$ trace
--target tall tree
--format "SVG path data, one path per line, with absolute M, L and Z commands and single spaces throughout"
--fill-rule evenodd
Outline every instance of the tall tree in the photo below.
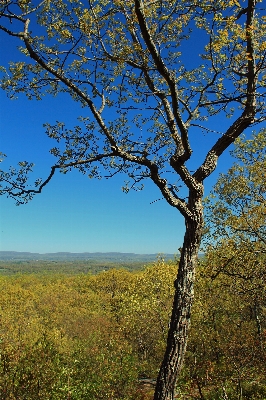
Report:
M 151 179 L 161 192 L 164 199 L 184 216 L 186 230 L 175 285 L 174 302 L 165 355 L 158 376 L 154 400 L 173 399 L 175 383 L 181 369 L 186 348 L 194 289 L 195 271 L 203 227 L 203 210 L 202 201 L 204 181 L 216 168 L 218 158 L 239 135 L 249 127 L 265 120 L 265 86 L 266 50 L 264 9 L 261 1 L 211 0 L 152 1 L 142 0 L 89 0 L 85 2 L 77 0 L 3 0 L 0 7 L 1 29 L 9 36 L 17 37 L 24 55 L 19 62 L 11 63 L 8 71 L 3 69 L 2 87 L 12 96 L 23 91 L 30 98 L 40 98 L 46 94 L 67 93 L 89 113 L 80 119 L 85 126 L 69 130 L 61 123 L 46 126 L 48 136 L 65 145 L 52 148 L 51 152 L 57 159 L 46 180 L 36 180 L 34 189 L 26 184 L 33 164 L 21 161 L 18 170 L 1 171 L 2 188 L 0 192 L 25 203 L 45 187 L 58 169 L 65 173 L 72 167 L 92 177 L 101 177 L 106 171 L 110 177 L 118 172 L 127 173 L 130 181 L 125 184 L 124 190 L 141 189 L 145 179 Z M 191 139 L 202 132 L 211 133 L 224 116 L 231 117 L 223 130 L 204 157 L 196 155 L 197 167 L 193 173 L 189 168 L 192 152 Z M 189 47 L 191 55 L 185 57 Z M 202 48 L 197 47 L 202 42 Z

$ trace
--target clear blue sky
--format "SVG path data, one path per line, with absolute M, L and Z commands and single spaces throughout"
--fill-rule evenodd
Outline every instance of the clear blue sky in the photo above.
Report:
M 56 252 L 61 251 L 80 252 L 111 251 L 145 253 L 175 253 L 182 243 L 184 224 L 182 216 L 163 200 L 150 204 L 154 200 L 161 198 L 159 190 L 147 180 L 144 191 L 124 194 L 121 189 L 124 177 L 120 176 L 107 180 L 91 180 L 76 171 L 63 175 L 58 172 L 50 183 L 44 188 L 43 192 L 26 205 L 15 206 L 14 201 L 1 196 L 0 201 L 1 210 L 0 219 L 1 228 L 0 235 L 0 250 L 40 252 Z M 37 176 L 47 177 L 54 159 L 48 152 L 53 145 L 50 139 L 45 135 L 44 122 L 65 121 L 67 125 L 76 123 L 76 118 L 80 113 L 79 107 L 66 97 L 62 98 L 46 98 L 40 102 L 27 100 L 23 97 L 10 101 L 2 90 L 0 94 L 1 110 L 1 151 L 9 156 L 2 165 L 3 170 L 20 161 L 26 160 L 34 162 Z M 219 162 L 219 171 L 225 171 L 231 163 L 228 153 Z M 216 172 L 207 182 L 207 192 L 217 176 Z M 204 151 L 203 142 L 204 137 L 201 137 L 197 145 L 198 149 Z
M 0 250 L 5 251 L 56 252 L 62 251 L 77 252 L 107 252 L 112 251 L 142 253 L 178 253 L 177 249 L 182 245 L 184 230 L 184 221 L 180 214 L 163 200 L 150 204 L 154 200 L 162 198 L 160 192 L 151 182 L 147 181 L 144 191 L 124 194 L 121 189 L 124 178 L 119 176 L 109 180 L 91 180 L 75 171 L 65 175 L 58 173 L 40 195 L 36 196 L 30 203 L 16 207 L 13 200 L 0 195 Z M 46 178 L 55 159 L 49 154 L 49 149 L 55 145 L 45 134 L 43 123 L 48 122 L 52 124 L 56 121 L 64 121 L 67 127 L 77 124 L 76 118 L 80 115 L 85 115 L 85 110 L 81 110 L 78 105 L 65 96 L 55 98 L 47 97 L 41 101 L 29 101 L 23 96 L 11 102 L 2 90 L 0 94 L 1 112 L 0 128 L 1 132 L 0 150 L 9 156 L 0 167 L 5 170 L 11 165 L 15 166 L 17 162 L 26 160 L 34 162 L 37 176 Z M 207 149 L 215 138 L 210 134 L 205 136 L 199 134 L 192 139 L 196 154 L 194 165 L 198 165 L 204 158 Z M 205 194 L 208 193 L 219 172 L 225 172 L 232 162 L 228 152 L 220 158 L 217 171 L 207 180 Z M 10 42 L 5 42 L 6 36 L 1 32 L 2 63 L 17 57 Z M 228 121 L 220 120 L 215 128 L 220 130 Z

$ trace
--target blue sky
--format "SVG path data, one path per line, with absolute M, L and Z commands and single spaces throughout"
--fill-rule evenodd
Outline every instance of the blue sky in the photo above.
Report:
M 143 191 L 124 194 L 121 189 L 125 177 L 117 176 L 109 180 L 90 180 L 74 170 L 65 175 L 57 173 L 51 182 L 44 189 L 42 194 L 35 197 L 30 203 L 17 207 L 13 200 L 0 195 L 0 250 L 5 251 L 56 252 L 64 251 L 75 252 L 107 252 L 112 251 L 142 253 L 178 253 L 177 249 L 182 245 L 184 230 L 184 221 L 180 214 L 163 200 L 150 204 L 161 197 L 160 191 L 148 180 Z M 2 90 L 0 96 L 1 110 L 0 129 L 1 133 L 0 150 L 8 156 L 0 168 L 7 170 L 10 164 L 15 166 L 18 161 L 30 161 L 35 164 L 36 176 L 46 178 L 55 159 L 49 153 L 49 149 L 55 145 L 46 135 L 43 126 L 45 122 L 65 121 L 66 127 L 76 125 L 78 115 L 86 115 L 84 109 L 81 111 L 80 107 L 64 94 L 56 98 L 48 97 L 41 101 L 28 101 L 23 95 L 17 100 L 9 100 Z M 191 143 L 196 153 L 192 166 L 198 166 L 204 159 L 206 152 L 216 138 L 211 133 L 205 136 L 195 133 Z M 206 195 L 217 178 L 219 172 L 226 172 L 232 163 L 228 150 L 219 161 L 217 170 L 206 182 Z M 2 60 L 5 64 L 10 59 L 17 59 L 12 39 L 1 33 Z M 215 130 L 223 129 L 229 121 L 216 120 Z
M 44 188 L 43 192 L 26 205 L 15 206 L 14 200 L 0 196 L 1 214 L 0 250 L 40 252 L 40 253 L 64 251 L 77 252 L 113 251 L 143 253 L 177 253 L 177 249 L 181 246 L 184 232 L 184 223 L 181 214 L 162 200 L 149 204 L 154 201 L 161 198 L 160 192 L 151 182 L 147 181 L 144 190 L 140 192 L 131 191 L 127 194 L 122 193 L 123 177 L 117 176 L 108 180 L 91 180 L 76 171 L 72 171 L 65 175 L 58 172 L 50 183 Z M 37 176 L 47 177 L 54 159 L 48 152 L 54 143 L 46 136 L 43 126 L 44 122 L 65 121 L 67 125 L 76 122 L 76 117 L 81 113 L 78 105 L 66 97 L 60 98 L 48 97 L 41 101 L 29 101 L 22 96 L 17 100 L 9 100 L 5 93 L 0 91 L 1 113 L 0 129 L 1 133 L 1 151 L 8 155 L 1 168 L 6 169 L 11 165 L 15 166 L 18 161 L 28 160 L 34 162 Z M 232 162 L 228 154 L 221 157 L 217 171 L 206 183 L 206 194 L 216 178 L 218 171 L 225 171 Z M 196 146 L 204 152 L 203 141 L 201 136 Z
M 43 192 L 26 205 L 15 206 L 14 201 L 0 196 L 1 214 L 1 233 L 0 250 L 43 252 L 69 251 L 74 252 L 114 251 L 144 253 L 175 252 L 182 240 L 183 230 L 183 222 L 177 211 L 162 201 L 151 204 L 149 203 L 161 197 L 156 187 L 148 182 L 144 191 L 124 194 L 121 189 L 124 177 L 117 177 L 107 180 L 91 180 L 76 171 L 72 171 L 66 175 L 58 173 Z M 51 140 L 46 137 L 43 123 L 48 121 L 65 120 L 67 124 L 75 121 L 80 112 L 79 107 L 66 97 L 61 101 L 57 98 L 45 98 L 42 102 L 28 101 L 22 97 L 17 100 L 9 100 L 3 90 L 0 94 L 1 108 L 1 149 L 8 157 L 2 165 L 3 169 L 20 161 L 26 160 L 34 162 L 37 176 L 47 176 L 54 159 L 48 152 L 52 145 Z

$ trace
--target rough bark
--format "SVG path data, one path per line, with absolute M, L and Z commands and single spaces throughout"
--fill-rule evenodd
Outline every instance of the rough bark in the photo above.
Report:
M 175 283 L 175 293 L 171 319 L 168 335 L 166 352 L 159 372 L 154 396 L 154 400 L 173 400 L 175 384 L 182 368 L 187 345 L 188 333 L 190 325 L 192 303 L 193 305 L 194 291 L 195 272 L 197 264 L 198 255 L 201 239 L 203 224 L 202 194 L 194 191 L 190 193 L 189 203 L 194 217 L 186 220 L 186 228 L 177 277 Z

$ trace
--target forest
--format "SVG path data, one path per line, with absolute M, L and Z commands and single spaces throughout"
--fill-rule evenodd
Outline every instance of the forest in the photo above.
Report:
M 153 384 L 163 354 L 172 302 L 173 283 L 176 273 L 176 262 L 165 262 L 162 258 L 153 264 L 138 272 L 113 269 L 97 274 L 17 274 L 0 277 L 1 331 L 0 400 L 23 399 L 80 399 L 97 400 L 103 399 L 146 400 L 152 399 L 154 389 Z M 266 329 L 265 287 L 259 275 L 250 280 L 244 278 L 238 265 L 234 265 L 234 275 L 223 273 L 218 275 L 213 266 L 213 258 L 220 255 L 212 253 L 199 266 L 189 345 L 181 379 L 176 389 L 176 399 L 266 399 L 265 371 L 265 359 Z
M 32 262 L 2 263 L 0 279 L 0 400 L 7 400 L 66 400 L 152 400 L 157 373 L 164 351 L 171 310 L 178 259 L 166 261 L 160 255 L 156 261 L 141 268 L 112 268 L 87 270 L 85 263 L 71 263 Z M 175 390 L 175 398 L 181 400 L 266 400 L 266 322 L 265 197 L 265 130 L 248 140 L 239 139 L 233 154 L 237 162 L 230 168 L 227 174 L 221 175 L 211 195 L 205 199 L 206 205 L 204 246 L 206 255 L 199 259 L 189 342 L 183 369 Z M 4 264 L 8 273 L 4 272 Z

